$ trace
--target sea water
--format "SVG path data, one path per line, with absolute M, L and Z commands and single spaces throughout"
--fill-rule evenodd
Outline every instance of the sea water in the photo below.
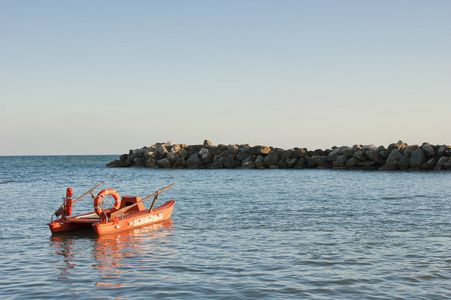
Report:
M 201 170 L 124 168 L 110 169 L 104 165 L 118 157 L 114 156 L 31 156 L 27 157 L 0 157 L 0 299 L 55 299 L 60 296 L 75 299 L 209 299 L 451 299 L 451 172 L 404 172 L 316 170 Z M 156 205 L 172 200 L 176 201 L 171 221 L 117 234 L 98 237 L 91 231 L 52 236 L 47 225 L 53 213 L 61 204 L 67 187 L 73 187 L 75 199 L 101 182 L 105 182 L 94 194 L 105 188 L 116 189 L 120 195 L 145 197 L 172 183 L 177 183 L 174 187 L 162 193 Z M 89 195 L 74 205 L 73 214 L 93 211 L 93 200 Z

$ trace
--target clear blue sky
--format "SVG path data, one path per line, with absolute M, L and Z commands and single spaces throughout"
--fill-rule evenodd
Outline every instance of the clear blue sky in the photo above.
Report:
M 209 138 L 214 144 L 246 143 L 289 148 L 297 146 L 311 149 L 354 144 L 387 145 L 400 139 L 410 144 L 429 142 L 436 144 L 451 144 L 451 1 L 334 1 L 149 1 L 55 1 L 0 1 L 0 155 L 77 154 L 122 154 L 131 149 L 171 140 L 177 143 L 198 144 Z

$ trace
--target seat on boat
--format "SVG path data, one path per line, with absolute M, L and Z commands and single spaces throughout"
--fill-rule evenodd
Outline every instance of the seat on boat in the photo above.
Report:
M 121 204 L 120 209 L 126 207 L 126 206 L 130 206 L 142 200 L 140 196 L 135 197 L 127 196 L 123 196 L 121 202 Z M 146 210 L 143 203 L 141 202 L 128 210 L 127 212 L 137 211 L 141 211 Z
M 77 216 L 74 216 L 74 219 L 94 219 L 98 220 L 99 218 L 99 216 L 94 212 L 92 213 L 90 213 Z

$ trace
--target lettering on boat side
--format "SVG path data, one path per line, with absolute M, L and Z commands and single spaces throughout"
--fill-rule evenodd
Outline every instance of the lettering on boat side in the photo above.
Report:
M 163 219 L 163 213 L 159 213 L 161 214 L 152 215 L 137 219 L 134 220 L 134 226 L 137 226 L 142 225 L 148 223 L 155 222 Z

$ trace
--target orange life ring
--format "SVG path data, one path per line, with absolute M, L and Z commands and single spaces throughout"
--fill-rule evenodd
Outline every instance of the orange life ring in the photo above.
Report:
M 115 201 L 113 208 L 109 211 L 110 213 L 116 211 L 120 208 L 121 203 L 121 199 L 119 194 L 118 193 L 118 192 L 113 189 L 108 189 L 101 191 L 96 197 L 94 201 L 94 209 L 96 213 L 100 216 L 102 215 L 102 209 L 100 206 L 101 203 L 103 207 L 104 200 L 103 202 L 102 199 L 108 195 L 110 195 L 114 197 Z
M 66 196 L 65 200 L 64 209 L 64 214 L 65 216 L 69 216 L 72 214 L 72 210 L 73 200 L 72 201 L 73 193 L 73 189 L 71 188 L 67 188 Z

